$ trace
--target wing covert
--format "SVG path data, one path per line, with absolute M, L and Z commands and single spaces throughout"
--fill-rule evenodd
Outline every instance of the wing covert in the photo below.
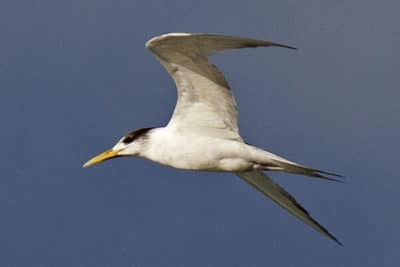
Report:
M 168 126 L 177 127 L 181 130 L 189 131 L 192 130 L 205 134 L 218 136 L 226 138 L 240 139 L 237 123 L 237 111 L 236 104 L 228 83 L 222 73 L 218 70 L 216 66 L 209 62 L 207 57 L 216 52 L 228 49 L 234 49 L 247 47 L 268 46 L 275 46 L 295 49 L 292 47 L 267 41 L 221 35 L 201 34 L 173 33 L 154 37 L 146 43 L 146 47 L 155 55 L 174 80 L 178 91 L 177 102 L 171 119 Z

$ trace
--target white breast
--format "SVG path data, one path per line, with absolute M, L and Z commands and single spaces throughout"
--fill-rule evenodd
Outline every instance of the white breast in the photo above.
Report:
M 152 132 L 148 143 L 148 147 L 144 150 L 140 156 L 164 165 L 170 166 L 175 168 L 193 170 L 224 171 L 241 171 L 249 169 L 252 165 L 246 158 L 248 152 L 245 145 L 241 142 L 206 136 L 191 133 L 181 132 L 167 127 L 165 128 L 160 128 Z

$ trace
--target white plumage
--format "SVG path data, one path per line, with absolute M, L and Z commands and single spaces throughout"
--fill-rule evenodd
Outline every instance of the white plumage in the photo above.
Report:
M 263 171 L 281 171 L 305 175 L 330 180 L 336 180 L 327 176 L 338 176 L 338 175 L 307 167 L 288 160 L 264 150 L 244 143 L 239 133 L 237 122 L 237 107 L 233 96 L 228 84 L 223 75 L 208 59 L 209 55 L 223 50 L 263 46 L 271 46 L 295 49 L 289 46 L 273 42 L 221 35 L 177 33 L 171 33 L 155 37 L 147 42 L 146 46 L 156 57 L 174 79 L 178 93 L 178 99 L 172 116 L 166 127 L 142 129 L 128 133 L 111 149 L 89 160 L 84 166 L 89 166 L 114 157 L 123 156 L 139 156 L 172 167 L 182 169 L 233 172 L 292 214 L 316 230 L 340 244 L 338 240 L 310 216 L 308 212 L 288 193 L 282 188 L 271 180 Z

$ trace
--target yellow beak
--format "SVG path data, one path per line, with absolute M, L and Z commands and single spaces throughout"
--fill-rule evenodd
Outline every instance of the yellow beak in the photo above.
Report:
M 105 151 L 104 152 L 99 154 L 92 158 L 83 165 L 83 167 L 88 167 L 102 162 L 109 159 L 120 156 L 118 154 L 119 150 L 110 150 L 112 149 Z

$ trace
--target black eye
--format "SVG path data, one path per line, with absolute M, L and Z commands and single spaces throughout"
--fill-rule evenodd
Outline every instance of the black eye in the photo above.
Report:
M 134 138 L 132 135 L 127 135 L 127 137 L 126 135 L 122 141 L 125 145 L 126 144 L 133 142 Z
M 123 137 L 121 142 L 125 144 L 128 144 L 133 142 L 133 141 L 142 139 L 146 137 L 146 134 L 153 128 L 142 128 L 144 129 L 140 129 L 133 131 L 132 131 L 126 134 L 125 137 Z

